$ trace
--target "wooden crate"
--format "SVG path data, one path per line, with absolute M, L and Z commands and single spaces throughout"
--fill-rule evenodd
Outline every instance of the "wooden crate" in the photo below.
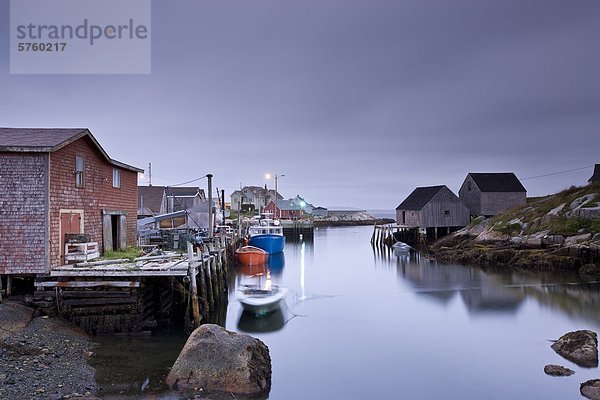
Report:
M 87 242 L 85 243 L 69 243 L 65 244 L 65 263 L 78 262 L 91 260 L 99 257 L 100 254 L 97 242 Z

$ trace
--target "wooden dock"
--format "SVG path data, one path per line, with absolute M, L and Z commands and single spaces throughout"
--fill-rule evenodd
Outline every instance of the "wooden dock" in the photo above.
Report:
M 283 230 L 284 236 L 292 238 L 297 238 L 301 237 L 306 238 L 312 238 L 314 235 L 314 224 L 312 220 L 280 220 Z
M 205 322 L 224 323 L 228 294 L 228 271 L 231 258 L 227 247 L 206 248 L 201 252 L 188 243 L 188 254 L 174 253 L 156 256 L 139 257 L 133 260 L 108 260 L 65 265 L 52 269 L 49 275 L 36 277 L 36 289 L 32 301 L 46 312 L 61 315 L 91 334 L 149 334 L 152 329 L 162 325 L 181 325 L 189 331 Z

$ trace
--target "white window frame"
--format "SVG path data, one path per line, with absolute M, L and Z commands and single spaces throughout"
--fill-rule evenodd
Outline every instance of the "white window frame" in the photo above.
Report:
M 81 155 L 76 155 L 75 164 L 75 184 L 76 188 L 84 188 L 85 186 L 85 158 Z
M 122 187 L 120 185 L 121 178 L 120 169 L 116 168 L 113 168 L 113 172 L 112 177 L 113 182 L 112 184 L 113 188 L 118 188 Z

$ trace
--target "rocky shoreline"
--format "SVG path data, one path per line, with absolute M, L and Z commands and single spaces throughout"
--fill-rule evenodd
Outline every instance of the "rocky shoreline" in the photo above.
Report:
M 538 271 L 548 271 L 552 270 L 578 273 L 583 276 L 600 276 L 600 234 L 584 234 L 565 238 L 554 235 L 545 235 L 541 237 L 509 237 L 489 231 L 485 231 L 476 236 L 470 229 L 465 229 L 441 239 L 430 247 L 430 252 L 438 261 L 458 263 L 468 265 L 477 265 L 483 268 L 508 268 Z
M 51 400 L 80 398 L 96 399 L 97 385 L 95 379 L 95 371 L 88 363 L 88 358 L 92 355 L 94 344 L 86 334 L 63 319 L 37 315 L 34 309 L 25 306 L 17 302 L 5 300 L 0 306 L 0 318 L 2 325 L 0 332 L 0 399 L 46 399 Z

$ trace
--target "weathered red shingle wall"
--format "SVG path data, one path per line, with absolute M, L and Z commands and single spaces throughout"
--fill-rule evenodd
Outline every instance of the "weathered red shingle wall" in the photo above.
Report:
M 0 155 L 0 274 L 30 274 L 47 272 L 47 233 L 46 229 L 47 187 L 47 175 L 46 171 L 48 157 L 46 153 L 2 153 Z
M 113 169 L 118 168 L 107 161 L 88 138 L 84 137 L 55 152 L 50 154 L 50 266 L 60 265 L 60 209 L 84 209 L 84 233 L 90 234 L 92 241 L 98 242 L 101 249 L 103 248 L 102 217 L 102 210 L 116 210 L 126 212 L 126 233 L 128 246 L 136 245 L 137 239 L 137 172 L 119 168 L 121 172 L 121 183 L 120 188 L 113 188 Z M 77 188 L 75 182 L 75 160 L 77 155 L 82 155 L 85 161 L 84 188 Z

